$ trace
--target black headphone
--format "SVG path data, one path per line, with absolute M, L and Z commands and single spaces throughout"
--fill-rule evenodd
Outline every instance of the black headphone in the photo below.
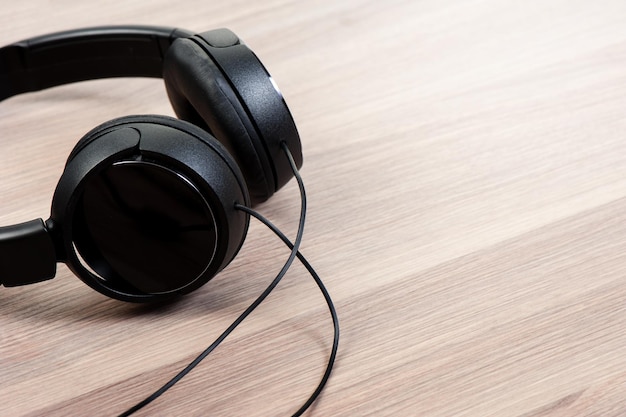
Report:
M 109 121 L 88 132 L 71 151 L 53 197 L 50 218 L 0 228 L 0 284 L 8 287 L 34 283 L 55 277 L 57 262 L 64 262 L 82 280 L 100 293 L 120 300 L 138 302 L 157 301 L 188 293 L 202 286 L 231 262 L 243 244 L 252 215 L 266 225 L 291 249 L 291 255 L 272 283 L 211 345 L 167 383 L 121 415 L 127 417 L 162 395 L 217 347 L 272 291 L 297 257 L 316 282 L 327 303 L 334 327 L 333 342 L 326 369 L 316 389 L 293 415 L 300 416 L 314 402 L 329 379 L 338 349 L 339 325 L 333 302 L 318 274 L 299 251 L 306 211 L 306 194 L 298 170 L 302 164 L 301 144 L 295 124 L 281 93 L 257 57 L 230 30 L 222 29 L 196 34 L 176 28 L 121 26 L 83 29 L 37 37 L 0 48 L 0 101 L 18 94 L 84 80 L 117 77 L 163 77 L 171 104 L 180 119 L 163 116 L 128 116 Z M 249 207 L 268 199 L 295 175 L 300 190 L 301 208 L 297 237 L 293 243 L 265 218 Z
M 57 262 L 64 262 L 85 283 L 107 296 L 126 301 L 158 301 L 195 290 L 207 282 L 230 263 L 244 242 L 249 222 L 249 214 L 235 208 L 236 204 L 251 205 L 263 202 L 292 178 L 293 172 L 281 146 L 286 145 L 299 168 L 302 164 L 301 144 L 295 124 L 283 97 L 261 62 L 230 30 L 222 29 L 196 34 L 184 30 L 158 27 L 123 26 L 93 28 L 57 33 L 14 43 L 0 49 L 0 101 L 18 94 L 84 80 L 115 77 L 162 77 L 171 103 L 179 119 L 163 116 L 128 116 L 109 121 L 88 132 L 72 150 L 54 194 L 50 218 L 0 228 L 0 283 L 7 287 L 34 283 L 54 277 Z

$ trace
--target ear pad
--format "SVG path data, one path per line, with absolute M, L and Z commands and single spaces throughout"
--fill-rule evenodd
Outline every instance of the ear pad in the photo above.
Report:
M 234 208 L 234 202 L 248 203 L 249 199 L 243 178 L 236 164 L 221 145 L 205 131 L 184 121 L 160 116 L 131 116 L 107 122 L 88 133 L 77 145 L 71 154 L 53 198 L 50 226 L 62 249 L 61 257 L 75 274 L 90 286 L 108 296 L 128 301 L 154 301 L 189 292 L 204 284 L 229 263 L 239 250 L 245 238 L 250 217 Z
M 262 65 L 250 50 L 239 42 L 236 36 L 227 30 L 219 30 L 176 40 L 168 50 L 164 60 L 163 76 L 169 98 L 178 117 L 202 127 L 212 133 L 228 150 L 235 159 L 242 171 L 253 203 L 263 202 L 292 177 L 291 171 L 280 145 L 281 141 L 287 143 L 298 165 L 302 163 L 301 146 L 295 125 L 286 105 Z

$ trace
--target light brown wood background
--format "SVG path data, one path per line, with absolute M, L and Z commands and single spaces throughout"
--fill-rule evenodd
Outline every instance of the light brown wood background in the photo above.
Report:
M 302 171 L 311 201 L 303 251 L 318 269 L 336 301 L 342 325 L 342 339 L 336 368 L 329 385 L 308 416 L 625 416 L 626 407 L 626 2 L 619 0 L 308 1 L 125 1 L 28 0 L 1 4 L 0 41 L 5 44 L 43 33 L 93 25 L 133 23 L 175 26 L 198 31 L 227 26 L 240 35 L 265 63 L 282 89 L 298 125 L 306 157 Z M 288 254 L 266 230 L 253 223 L 245 247 L 230 267 L 202 289 L 162 309 L 115 302 L 93 292 L 62 266 L 55 280 L 29 287 L 0 290 L 0 416 L 116 415 L 162 384 L 217 336 L 267 284 Z M 330 347 L 331 326 L 321 297 L 303 268 L 298 265 L 260 309 L 201 366 L 139 416 L 282 416 L 294 411 L 318 381 Z M 0 103 L 0 225 L 48 216 L 51 197 L 65 160 L 74 143 L 93 126 L 119 115 L 149 113 L 172 114 L 160 80 L 127 79 L 89 82 L 16 97 Z M 259 209 L 293 236 L 299 205 L 296 186 L 292 183 Z

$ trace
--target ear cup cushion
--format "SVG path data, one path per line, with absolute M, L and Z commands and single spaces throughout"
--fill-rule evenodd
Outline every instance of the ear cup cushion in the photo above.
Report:
M 177 39 L 169 49 L 164 59 L 163 76 L 167 92 L 174 110 L 178 117 L 202 127 L 212 133 L 232 155 L 238 164 L 244 176 L 253 204 L 264 201 L 275 192 L 275 180 L 272 173 L 272 167 L 262 141 L 255 130 L 254 125 L 239 102 L 238 97 L 220 70 L 207 53 L 191 39 Z

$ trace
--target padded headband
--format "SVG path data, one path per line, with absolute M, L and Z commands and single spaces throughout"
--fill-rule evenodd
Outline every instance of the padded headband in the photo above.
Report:
M 193 36 L 192 32 L 173 28 L 146 26 L 107 26 L 61 32 L 32 38 L 0 48 L 0 101 L 18 94 L 40 90 L 51 87 L 75 82 L 102 78 L 121 77 L 162 77 L 163 58 L 170 45 L 178 38 Z

